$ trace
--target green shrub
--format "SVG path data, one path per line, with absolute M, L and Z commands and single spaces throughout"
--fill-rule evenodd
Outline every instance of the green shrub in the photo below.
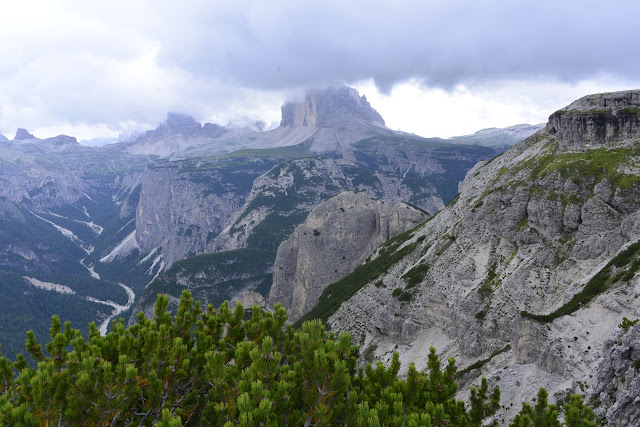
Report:
M 640 254 L 640 242 L 636 242 L 623 251 L 615 257 L 587 283 L 587 285 L 568 302 L 553 312 L 545 315 L 533 314 L 526 311 L 521 312 L 522 316 L 528 318 L 544 323 L 550 322 L 559 317 L 573 313 L 583 305 L 588 303 L 594 298 L 609 288 L 617 276 L 611 277 L 612 267 L 622 268 L 631 263 L 631 270 L 635 273 L 635 269 L 640 268 L 640 263 L 637 268 L 634 263 L 630 262 Z

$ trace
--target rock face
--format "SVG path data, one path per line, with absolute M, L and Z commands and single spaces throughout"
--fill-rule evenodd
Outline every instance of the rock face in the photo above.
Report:
M 316 126 L 322 128 L 338 128 L 352 125 L 354 121 L 361 121 L 384 127 L 385 122 L 378 112 L 371 107 L 365 96 L 360 96 L 357 90 L 344 86 L 345 87 L 330 88 L 323 90 L 316 90 L 309 92 L 304 100 L 300 102 L 287 102 L 282 107 L 282 115 L 281 126 Z
M 311 210 L 324 200 L 344 191 L 362 191 L 369 197 L 380 199 L 392 205 L 407 201 L 429 212 L 434 213 L 445 207 L 434 186 L 425 181 L 410 186 L 403 178 L 391 173 L 377 172 L 359 168 L 353 163 L 338 159 L 324 158 L 314 159 L 298 159 L 280 163 L 268 172 L 256 179 L 243 207 L 229 220 L 224 229 L 208 248 L 209 251 L 231 250 L 247 246 L 257 241 L 259 246 L 277 249 L 281 242 L 286 239 L 297 225 L 303 222 Z
M 618 141 L 636 137 L 640 130 L 640 91 L 624 91 L 612 93 L 589 95 L 578 100 L 551 115 L 547 127 L 547 131 L 561 139 L 566 146 L 577 147 L 585 144 L 600 145 L 613 141 Z
M 616 329 L 608 340 L 604 343 L 603 350 L 604 358 L 598 367 L 593 390 L 591 394 L 591 399 L 600 403 L 595 412 L 610 426 L 635 426 L 640 425 L 640 323 L 630 327 Z
M 314 306 L 325 287 L 350 273 L 355 267 L 363 262 L 382 243 L 398 234 L 407 230 L 426 220 L 429 216 L 424 212 L 405 204 L 399 204 L 393 207 L 381 201 L 372 199 L 364 193 L 344 192 L 316 206 L 307 218 L 279 248 L 274 266 L 273 284 L 269 296 L 269 303 L 272 307 L 279 302 L 288 310 L 289 320 L 295 321 L 310 310 Z
M 22 128 L 18 128 L 14 137 L 14 140 L 20 140 L 35 139 L 35 136 L 29 133 L 28 130 Z
M 485 364 L 464 376 L 463 394 L 484 375 L 502 390 L 503 405 L 518 410 L 521 401 L 534 395 L 542 385 L 556 398 L 575 392 L 588 393 L 593 386 L 593 374 L 602 358 L 603 343 L 623 318 L 640 318 L 640 278 L 637 274 L 640 255 L 631 245 L 640 239 L 640 137 L 637 127 L 629 126 L 615 138 L 605 139 L 606 147 L 588 143 L 584 132 L 569 133 L 570 128 L 554 125 L 558 116 L 553 114 L 547 127 L 489 162 L 480 162 L 459 186 L 459 196 L 397 249 L 416 244 L 416 248 L 382 275 L 383 287 L 368 283 L 329 318 L 332 330 L 349 330 L 353 336 L 366 335 L 365 345 L 376 343 L 376 356 L 386 362 L 397 345 L 405 369 L 412 360 L 420 370 L 426 366 L 425 352 L 433 344 L 444 357 L 454 356 L 461 368 L 486 359 Z M 640 91 L 598 96 L 620 111 L 632 111 Z M 590 112 L 576 113 L 571 123 L 591 123 L 593 135 L 608 135 L 609 122 L 589 122 Z M 587 303 L 567 305 L 580 292 L 594 288 L 599 283 L 606 283 L 605 291 Z M 407 290 L 406 274 L 423 265 L 419 284 Z M 576 309 L 568 315 L 550 315 L 564 306 Z M 394 290 L 411 293 L 402 301 L 392 296 Z M 610 103 L 609 99 L 628 99 L 628 103 Z M 634 123 L 638 118 L 628 117 L 624 123 Z
M 275 163 L 271 160 L 256 159 L 247 161 L 242 168 L 237 168 L 237 163 L 217 160 L 203 161 L 168 162 L 158 163 L 148 168 L 143 177 L 136 214 L 136 241 L 143 253 L 161 249 L 164 262 L 167 267 L 176 261 L 185 257 L 202 253 L 212 239 L 220 233 L 226 223 L 243 205 L 251 189 L 253 180 L 271 167 Z

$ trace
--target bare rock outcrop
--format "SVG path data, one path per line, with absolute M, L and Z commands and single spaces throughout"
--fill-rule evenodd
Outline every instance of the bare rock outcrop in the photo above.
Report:
M 290 320 L 296 320 L 308 312 L 314 306 L 325 287 L 347 275 L 360 264 L 381 244 L 392 237 L 411 228 L 428 219 L 427 213 L 402 203 L 393 207 L 379 200 L 373 199 L 363 193 L 343 192 L 315 207 L 306 219 L 278 249 L 274 270 L 274 280 L 269 296 L 269 302 L 272 307 L 279 302 L 288 310 Z
M 271 167 L 272 162 L 259 160 L 251 161 L 243 168 L 236 171 L 235 165 L 216 159 L 210 161 L 188 162 L 160 162 L 148 167 L 141 180 L 141 186 L 136 213 L 136 242 L 142 251 L 147 252 L 161 249 L 166 268 L 178 260 L 197 254 L 203 253 L 209 242 L 222 230 L 224 225 L 242 206 L 251 189 L 252 181 Z
M 591 95 L 583 97 L 564 108 L 552 114 L 547 125 L 547 132 L 562 139 L 565 145 L 574 147 L 586 144 L 601 145 L 611 141 L 616 141 L 638 137 L 640 133 L 640 91 L 636 90 Z
M 29 133 L 27 129 L 22 128 L 18 128 L 14 137 L 14 140 L 20 140 L 35 139 L 35 137 L 33 134 Z
M 556 126 L 557 113 L 551 116 L 548 126 L 489 162 L 479 162 L 459 186 L 459 197 L 413 234 L 399 248 L 415 244 L 415 248 L 373 283 L 368 283 L 328 318 L 332 329 L 365 338 L 363 346 L 375 344 L 375 357 L 386 363 L 395 349 L 399 350 L 404 369 L 413 361 L 418 369 L 426 368 L 425 353 L 432 344 L 444 357 L 454 356 L 461 369 L 478 365 L 462 379 L 462 396 L 484 376 L 501 389 L 506 412 L 518 410 L 522 401 L 544 386 L 557 401 L 569 393 L 589 393 L 594 385 L 594 374 L 603 356 L 603 343 L 624 317 L 632 319 L 640 317 L 640 250 L 634 245 L 640 238 L 640 135 L 635 125 L 620 126 L 620 135 L 608 137 L 610 122 L 589 122 L 591 113 L 586 105 L 596 100 L 611 109 L 612 118 L 615 111 L 636 114 L 623 123 L 636 123 L 640 112 L 636 107 L 640 90 L 584 98 L 572 107 L 571 121 Z M 593 299 L 578 299 L 601 283 L 605 283 Z M 419 276 L 419 282 L 408 289 L 407 276 Z M 590 135 L 603 135 L 600 145 Z M 393 296 L 407 293 L 403 300 Z M 388 255 L 377 251 L 374 257 Z
M 365 96 L 360 96 L 356 89 L 344 86 L 319 90 L 314 90 L 309 92 L 303 101 L 297 102 L 287 102 L 282 107 L 282 115 L 281 126 L 317 126 L 323 128 L 337 128 L 350 125 L 357 120 L 381 126 L 385 124 L 381 115 L 370 105 Z
M 591 394 L 591 399 L 600 404 L 596 410 L 597 414 L 604 419 L 607 425 L 616 426 L 625 426 L 640 425 L 640 323 L 634 326 L 626 325 L 626 327 L 617 328 L 612 335 L 605 343 L 603 349 L 604 357 L 598 368 L 594 388 Z

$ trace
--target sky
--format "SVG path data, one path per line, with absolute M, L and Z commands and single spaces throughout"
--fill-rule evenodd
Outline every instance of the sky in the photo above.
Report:
M 315 1 L 293 0 L 177 1 L 173 0 L 43 1 L 22 0 L 0 4 L 0 132 L 11 139 L 20 126 L 43 138 L 64 133 L 82 139 L 108 137 L 156 127 L 170 110 L 190 114 L 198 121 L 225 124 L 260 119 L 273 126 L 278 126 L 282 102 L 301 97 L 307 89 L 346 84 L 356 88 L 379 111 L 390 128 L 425 136 L 447 137 L 472 133 L 483 128 L 545 122 L 552 112 L 589 93 L 640 88 L 640 24 L 640 3 L 636 0 L 584 1 L 508 0 L 419 0 Z

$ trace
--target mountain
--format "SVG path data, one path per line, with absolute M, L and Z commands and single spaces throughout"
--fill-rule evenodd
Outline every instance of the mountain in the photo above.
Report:
M 14 141 L 23 140 L 35 139 L 35 136 L 28 132 L 28 130 L 22 128 L 18 128 L 14 137 Z
M 355 89 L 344 86 L 340 87 L 309 91 L 303 100 L 296 102 L 287 102 L 282 107 L 282 119 L 279 128 L 267 131 L 261 131 L 262 126 L 239 127 L 235 126 L 223 126 L 207 123 L 203 126 L 187 115 L 176 113 L 169 113 L 166 120 L 155 129 L 127 143 L 127 151 L 132 154 L 155 155 L 166 158 L 179 159 L 208 156 L 244 149 L 258 149 L 293 146 L 306 142 L 310 142 L 309 149 L 315 153 L 333 152 L 343 154 L 349 151 L 350 145 L 354 142 L 377 135 L 394 136 L 399 134 L 385 127 L 383 119 Z
M 480 130 L 470 135 L 456 136 L 446 139 L 447 142 L 458 144 L 462 144 L 479 145 L 497 148 L 504 147 L 509 147 L 530 136 L 545 127 L 544 123 L 534 125 L 522 124 L 511 126 L 504 128 L 488 128 Z
M 1 133 L 0 134 L 0 141 L 8 141 L 8 138 Z
M 19 130 L 13 140 L 0 143 L 0 273 L 5 279 L 0 288 L 0 300 L 7 302 L 0 311 L 0 338 L 4 353 L 13 356 L 23 348 L 25 328 L 33 328 L 39 340 L 47 336 L 51 315 L 57 312 L 83 326 L 94 320 L 104 332 L 114 315 L 130 318 L 132 313 L 150 310 L 158 291 L 178 297 L 183 289 L 192 289 L 197 297 L 217 304 L 226 299 L 260 300 L 268 298 L 278 248 L 321 202 L 344 191 L 359 191 L 390 204 L 409 203 L 434 215 L 457 194 L 457 184 L 478 161 L 491 159 L 497 151 L 487 147 L 458 145 L 391 131 L 370 104 L 353 89 L 343 87 L 309 92 L 303 100 L 285 104 L 280 127 L 263 133 L 258 125 L 245 127 L 199 124 L 189 116 L 171 112 L 158 128 L 127 141 L 96 147 L 83 146 L 73 137 L 36 138 L 26 130 Z
M 608 356 L 604 349 L 606 338 L 623 334 L 617 326 L 626 319 L 640 318 L 640 278 L 637 274 L 640 263 L 640 90 L 586 96 L 551 115 L 546 127 L 492 160 L 478 163 L 459 186 L 459 196 L 423 226 L 379 248 L 359 273 L 327 287 L 313 310 L 300 320 L 318 317 L 326 320 L 334 331 L 347 330 L 354 336 L 364 336 L 363 346 L 380 360 L 388 362 L 394 348 L 400 351 L 404 367 L 413 361 L 418 369 L 425 369 L 425 352 L 432 345 L 446 356 L 454 356 L 462 368 L 463 391 L 477 384 L 481 375 L 501 389 L 506 416 L 520 408 L 520 402 L 544 385 L 554 400 L 561 401 L 572 392 L 588 393 L 600 389 L 602 380 L 593 375 Z M 341 291 L 347 286 L 354 291 Z
M 425 212 L 403 203 L 392 206 L 363 193 L 343 192 L 317 205 L 307 217 L 279 247 L 273 269 L 273 283 L 269 295 L 270 306 L 280 303 L 287 309 L 289 321 L 295 321 L 315 306 L 321 293 L 328 284 L 335 282 L 350 273 L 368 257 L 380 245 L 391 238 L 416 226 L 430 217 Z
M 95 147 L 100 147 L 118 142 L 118 138 L 110 137 L 105 137 L 103 138 L 93 138 L 85 140 L 81 140 L 79 143 L 84 146 Z
M 410 203 L 434 215 L 456 195 L 458 183 L 476 162 L 495 156 L 496 151 L 487 147 L 453 145 L 446 142 L 397 133 L 384 128 L 382 117 L 354 89 L 344 88 L 310 92 L 304 102 L 284 104 L 281 127 L 266 133 L 260 144 L 277 135 L 303 135 L 310 131 L 313 136 L 296 145 L 290 145 L 291 139 L 268 144 L 279 146 L 273 148 L 247 149 L 213 157 L 160 161 L 149 167 L 141 178 L 142 183 L 136 218 L 135 241 L 123 242 L 121 248 L 139 248 L 139 260 L 149 256 L 164 274 L 150 276 L 153 280 L 147 287 L 135 310 L 149 313 L 158 292 L 168 293 L 176 302 L 183 289 L 198 290 L 199 296 L 208 301 L 232 299 L 239 293 L 257 291 L 266 299 L 269 295 L 277 249 L 320 203 L 344 191 L 358 191 L 389 204 Z M 260 253 L 270 262 L 253 266 L 243 263 L 248 249 L 266 251 Z M 243 268 L 249 268 L 251 279 L 242 286 L 237 285 L 237 276 Z M 221 254 L 207 258 L 212 264 L 206 267 L 200 260 L 189 261 L 190 257 L 205 254 Z M 184 262 L 171 271 L 174 262 L 185 258 Z M 215 277 L 208 285 L 201 277 Z M 125 256 L 117 262 L 134 263 Z M 197 133 L 197 127 L 190 121 L 192 128 Z M 224 277 L 223 271 L 229 271 L 229 277 Z
M 126 144 L 128 152 L 132 154 L 150 154 L 162 157 L 168 157 L 173 154 L 187 151 L 201 145 L 211 145 L 212 152 L 226 152 L 224 145 L 216 141 L 228 131 L 223 127 L 218 125 L 207 123 L 203 126 L 198 123 L 190 116 L 178 113 L 170 112 L 165 120 L 156 129 L 148 131 L 142 135 Z

